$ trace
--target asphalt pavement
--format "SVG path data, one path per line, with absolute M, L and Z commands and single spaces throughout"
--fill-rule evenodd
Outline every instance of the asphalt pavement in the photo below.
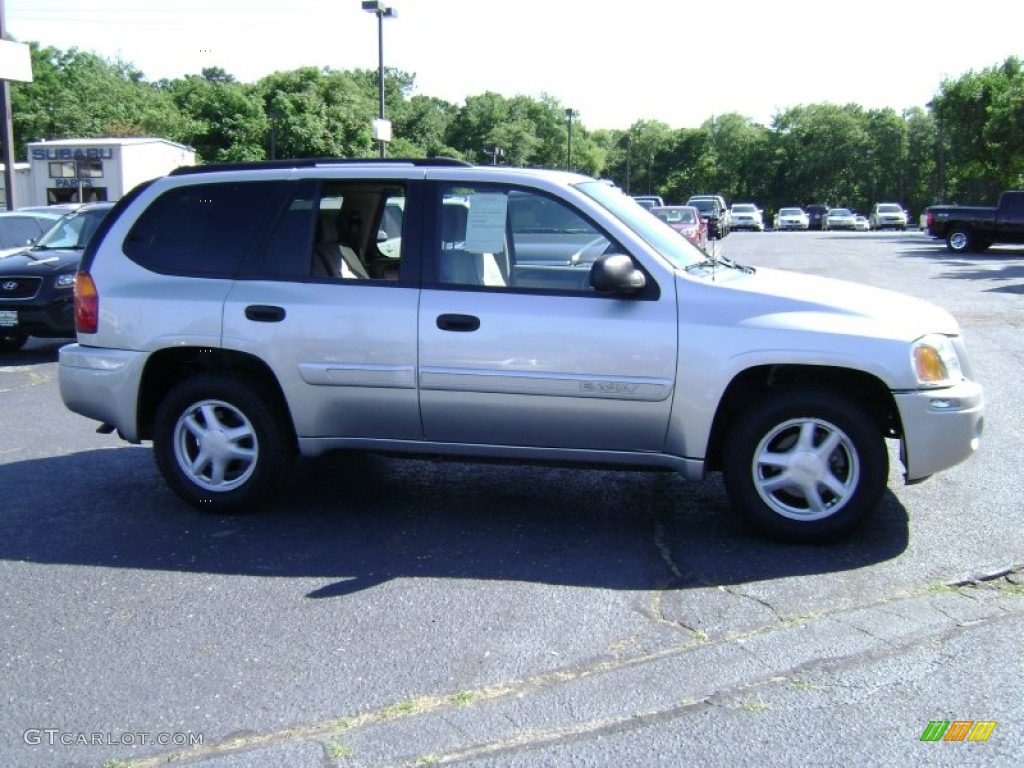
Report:
M 148 446 L 130 446 L 63 408 L 56 384 L 56 343 L 37 342 L 0 362 L 0 575 L 0 765 L 13 767 L 244 766 L 839 766 L 1019 766 L 1024 747 L 1022 476 L 1024 251 L 997 247 L 980 257 L 954 257 L 919 233 L 737 233 L 715 248 L 743 263 L 837 276 L 912 293 L 949 308 L 960 321 L 987 401 L 985 435 L 978 456 L 917 486 L 903 485 L 894 448 L 889 490 L 868 526 L 827 547 L 784 546 L 756 538 L 732 516 L 719 479 L 694 484 L 668 474 L 464 463 L 342 454 L 300 463 L 281 500 L 263 515 L 207 516 L 179 502 L 160 480 Z

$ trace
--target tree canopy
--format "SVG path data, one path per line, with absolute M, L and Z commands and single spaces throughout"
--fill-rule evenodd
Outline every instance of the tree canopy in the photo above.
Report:
M 610 178 L 627 191 L 659 194 L 673 202 L 703 191 L 722 194 L 729 200 L 757 202 L 767 210 L 819 202 L 866 210 L 876 201 L 896 201 L 916 212 L 937 201 L 988 202 L 1003 189 L 1024 186 L 1024 64 L 1014 56 L 1001 64 L 941 82 L 932 101 L 923 107 L 867 109 L 855 104 L 804 104 L 780 110 L 767 127 L 737 113 L 710 116 L 699 128 L 673 129 L 658 121 L 639 120 L 626 130 L 588 130 L 576 115 L 569 121 L 564 106 L 553 95 L 507 97 L 491 91 L 469 97 L 460 105 L 415 93 L 415 75 L 391 69 L 385 71 L 385 110 L 394 127 L 389 155 L 409 157 L 448 156 L 475 162 L 571 169 L 593 176 Z M 371 157 L 377 152 L 370 125 L 379 110 L 377 71 L 305 68 L 270 74 L 254 83 L 241 83 L 220 67 L 178 79 L 148 82 L 133 65 L 73 48 L 65 51 L 30 43 L 34 82 L 11 84 L 16 155 L 24 158 L 28 140 L 152 135 L 191 145 L 202 162 L 314 156 Z

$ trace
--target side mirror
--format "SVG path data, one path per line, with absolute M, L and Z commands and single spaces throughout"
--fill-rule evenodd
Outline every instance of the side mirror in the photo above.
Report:
M 636 293 L 642 290 L 647 285 L 644 273 L 637 269 L 630 257 L 624 254 L 610 254 L 595 261 L 590 270 L 589 281 L 592 288 L 599 292 L 629 294 Z

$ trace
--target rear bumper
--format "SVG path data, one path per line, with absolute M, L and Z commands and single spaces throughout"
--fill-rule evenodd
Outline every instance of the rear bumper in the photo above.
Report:
M 114 426 L 122 438 L 130 442 L 139 442 L 136 406 L 143 367 L 147 358 L 145 353 L 126 350 L 91 348 L 76 343 L 60 348 L 58 374 L 61 397 L 68 409 L 83 416 Z

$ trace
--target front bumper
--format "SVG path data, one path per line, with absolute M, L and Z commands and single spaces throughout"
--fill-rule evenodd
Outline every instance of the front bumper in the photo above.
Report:
M 739 230 L 749 229 L 750 230 L 763 230 L 763 223 L 753 219 L 737 219 L 733 218 L 730 225 L 732 229 Z
M 70 338 L 75 336 L 73 298 L 71 291 L 65 291 L 52 297 L 35 298 L 32 303 L 13 301 L 0 301 L 0 310 L 7 312 L 13 311 L 17 313 L 17 322 L 14 326 L 6 325 L 4 329 L 23 332 L 31 336 L 50 338 Z
M 888 228 L 897 229 L 905 229 L 907 226 L 907 221 L 904 219 L 891 218 L 893 219 L 882 218 L 875 221 L 874 227 L 879 230 Z
M 975 382 L 965 381 L 954 387 L 944 389 L 895 393 L 894 397 L 899 411 L 903 429 L 901 452 L 907 482 L 914 482 L 959 464 L 974 454 L 979 446 L 984 424 L 984 405 L 982 387 Z

